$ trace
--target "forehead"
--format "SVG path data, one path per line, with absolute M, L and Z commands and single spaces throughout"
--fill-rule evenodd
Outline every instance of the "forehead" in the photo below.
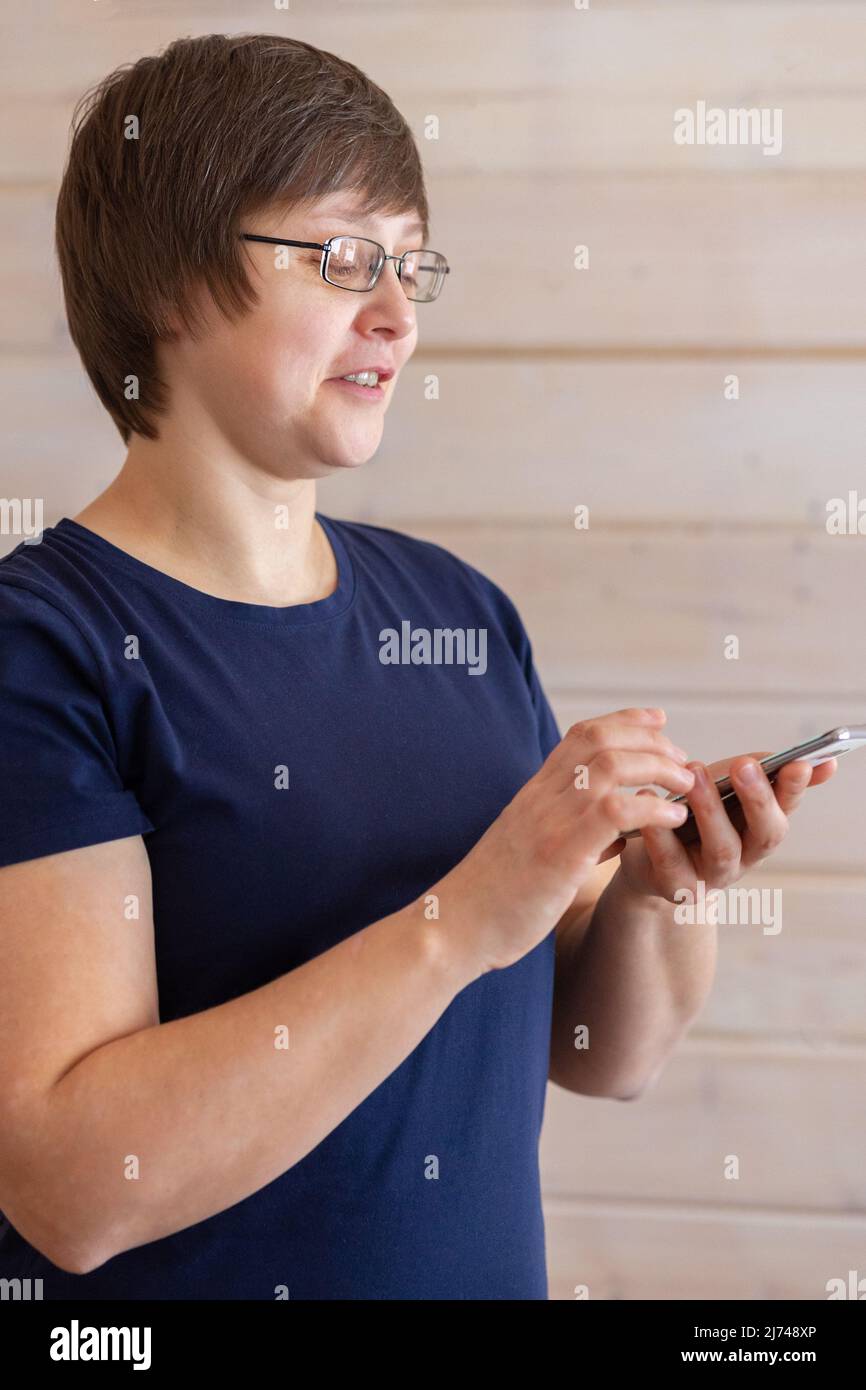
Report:
M 318 223 L 340 224 L 340 228 L 351 229 L 364 227 L 370 230 L 389 230 L 406 235 L 425 230 L 416 212 L 390 216 L 380 212 L 364 212 L 362 202 L 344 198 L 329 197 L 309 205 L 305 210 L 305 216 L 309 221 Z

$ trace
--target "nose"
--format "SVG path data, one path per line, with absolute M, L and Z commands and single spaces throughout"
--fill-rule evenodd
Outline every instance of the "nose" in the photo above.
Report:
M 368 301 L 360 307 L 365 317 L 372 320 L 375 327 L 386 327 L 397 337 L 404 337 L 414 331 L 416 324 L 416 316 L 414 303 L 406 295 L 397 273 L 397 258 L 392 258 L 386 261 L 372 290 L 358 298 Z

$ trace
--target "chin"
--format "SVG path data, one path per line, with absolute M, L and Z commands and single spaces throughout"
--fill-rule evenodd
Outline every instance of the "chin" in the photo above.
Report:
M 362 467 L 373 457 L 370 452 L 352 456 L 344 450 L 335 450 L 330 456 L 323 451 L 319 451 L 316 456 L 308 462 L 301 476 L 313 479 L 325 478 L 341 471 L 351 471 Z M 292 463 L 291 451 L 283 455 L 284 464 Z
M 382 433 L 380 428 L 372 438 L 370 434 L 359 438 L 336 437 L 327 441 L 321 440 L 313 452 L 316 462 L 322 464 L 327 472 L 338 470 L 350 470 L 360 468 L 372 460 L 381 443 Z
M 350 456 L 345 454 L 337 455 L 329 460 L 323 462 L 321 476 L 325 476 L 336 471 L 348 471 L 358 469 L 366 465 L 372 457 L 372 453 L 365 453 L 359 456 Z

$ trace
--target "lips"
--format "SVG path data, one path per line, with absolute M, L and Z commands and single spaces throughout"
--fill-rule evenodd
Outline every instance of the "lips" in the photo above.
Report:
M 378 375 L 380 384 L 384 381 L 391 379 L 394 375 L 394 370 L 390 368 L 367 363 L 348 367 L 342 372 L 331 378 L 335 380 L 351 374 L 356 375 L 365 371 L 375 371 Z

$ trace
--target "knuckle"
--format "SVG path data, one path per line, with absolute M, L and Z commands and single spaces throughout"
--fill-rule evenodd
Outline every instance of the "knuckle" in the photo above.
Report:
M 593 747 L 599 750 L 615 747 L 615 731 L 608 725 L 604 723 L 592 721 L 590 736 Z
M 580 731 L 579 736 L 584 743 L 595 749 L 603 747 L 605 740 L 605 726 L 598 721 L 593 719 L 582 721 L 577 727 Z
M 665 777 L 682 772 L 683 768 L 672 756 L 662 753 L 655 756 L 655 763 L 656 771 Z
M 600 798 L 599 807 L 603 815 L 612 821 L 618 823 L 623 818 L 624 812 L 623 796 L 615 791 L 608 791 Z
M 757 852 L 762 856 L 770 855 L 783 841 L 787 833 L 787 825 L 781 828 L 775 827 L 769 832 L 757 837 Z
M 713 862 L 716 873 L 722 876 L 726 876 L 734 873 L 738 867 L 740 858 L 739 850 L 725 846 L 717 851 L 713 856 Z
M 606 776 L 613 776 L 616 772 L 618 764 L 618 758 L 616 753 L 610 748 L 602 748 L 593 758 L 593 768 Z

